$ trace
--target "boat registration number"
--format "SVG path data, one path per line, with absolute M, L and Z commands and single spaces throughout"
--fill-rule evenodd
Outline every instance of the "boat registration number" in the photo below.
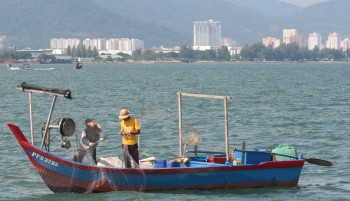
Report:
M 45 157 L 35 152 L 32 152 L 32 157 L 38 159 L 39 159 L 44 162 L 53 166 L 58 167 L 58 162 L 52 161 L 52 160 Z

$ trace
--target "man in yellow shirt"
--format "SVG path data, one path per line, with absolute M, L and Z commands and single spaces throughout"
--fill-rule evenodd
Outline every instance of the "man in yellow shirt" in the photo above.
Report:
M 120 133 L 122 136 L 122 141 L 123 155 L 126 169 L 127 168 L 131 168 L 131 162 L 130 158 L 131 156 L 134 161 L 135 167 L 139 167 L 139 156 L 138 152 L 137 135 L 140 134 L 140 127 L 138 122 L 137 119 L 130 116 L 130 111 L 126 109 L 121 109 L 119 113 L 119 119 L 121 120 L 120 127 Z

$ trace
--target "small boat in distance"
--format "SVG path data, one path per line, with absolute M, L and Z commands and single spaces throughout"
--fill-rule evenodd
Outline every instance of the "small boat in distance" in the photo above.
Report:
M 31 70 L 30 64 L 28 63 L 22 63 L 22 64 L 18 66 L 14 66 L 11 64 L 7 64 L 7 69 L 10 70 Z
M 81 63 L 77 60 L 76 60 L 74 65 L 74 69 L 82 69 L 83 67 L 82 63 Z

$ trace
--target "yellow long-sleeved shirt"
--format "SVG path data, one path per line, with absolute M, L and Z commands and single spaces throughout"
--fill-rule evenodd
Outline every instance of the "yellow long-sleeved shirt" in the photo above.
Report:
M 140 129 L 139 123 L 138 122 L 136 118 L 130 117 L 127 121 L 123 120 L 122 120 L 120 124 L 121 132 L 122 133 L 135 131 Z M 132 145 L 137 144 L 137 140 L 136 135 L 135 135 L 129 134 L 131 135 L 126 135 L 122 137 L 122 144 L 128 145 Z

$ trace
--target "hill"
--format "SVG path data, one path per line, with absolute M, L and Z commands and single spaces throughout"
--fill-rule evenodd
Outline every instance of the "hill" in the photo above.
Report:
M 159 44 L 164 43 L 170 40 L 175 43 L 183 34 L 154 24 L 132 20 L 96 6 L 89 1 L 83 0 L 62 0 L 58 1 L 36 0 L 27 1 L 19 0 L 0 0 L 0 35 L 6 35 L 7 39 L 6 44 L 19 47 L 45 48 L 49 47 L 49 40 L 52 38 L 59 38 L 63 37 L 68 38 L 76 37 L 81 39 L 98 37 L 103 38 L 121 38 L 125 37 L 143 39 L 146 34 L 147 41 L 151 43 L 158 41 Z M 167 38 L 162 36 L 167 34 Z
M 0 0 L 0 35 L 7 35 L 6 45 L 21 48 L 29 47 L 34 48 L 48 48 L 50 38 L 69 38 L 74 37 L 82 39 L 89 38 L 120 38 L 124 37 L 145 40 L 145 47 L 160 46 L 191 45 L 193 38 L 193 22 L 211 19 L 220 21 L 222 25 L 222 36 L 234 39 L 240 46 L 261 41 L 262 37 L 270 36 L 282 38 L 282 28 L 294 28 L 306 36 L 312 32 L 320 32 L 325 39 L 330 32 L 339 32 L 346 37 L 350 32 L 346 21 L 350 16 L 346 9 L 350 7 L 350 0 L 334 0 L 318 4 L 305 8 L 301 8 L 274 0 L 266 0 L 263 5 L 260 0 L 248 0 L 244 1 L 232 0 L 132 0 L 62 0 L 58 1 L 38 0 L 25 1 L 21 0 Z
M 275 0 L 265 0 L 261 1 L 253 0 L 243 0 L 245 1 L 239 0 L 225 0 L 228 2 L 232 3 L 232 4 L 241 6 L 250 7 L 256 9 L 256 10 L 261 12 L 266 15 L 271 16 L 279 17 L 282 16 L 288 16 L 292 15 L 301 10 L 303 9 L 299 7 L 288 3 L 282 2 Z
M 288 22 L 291 27 L 297 27 L 298 31 L 302 34 L 308 35 L 306 34 L 313 32 L 317 32 L 321 33 L 323 39 L 326 39 L 331 32 L 337 32 L 341 34 L 343 38 L 350 36 L 350 28 L 348 25 L 348 20 L 350 16 L 349 7 L 350 9 L 350 1 L 346 0 L 333 0 L 329 2 L 320 3 L 306 8 L 301 10 L 293 15 L 285 19 L 284 22 Z
M 147 0 L 120 0 L 116 1 L 112 0 L 90 0 L 101 7 L 131 19 L 146 22 L 151 22 L 157 25 L 163 26 L 169 29 L 173 29 L 184 34 L 187 38 L 183 38 L 183 44 L 191 44 L 193 39 L 193 22 L 211 19 L 220 21 L 222 25 L 222 33 L 223 37 L 230 37 L 244 42 L 253 41 L 256 39 L 256 35 L 262 36 L 265 30 L 271 29 L 270 25 L 271 17 L 267 16 L 256 10 L 250 8 L 238 6 L 223 0 L 214 1 L 210 0 Z

